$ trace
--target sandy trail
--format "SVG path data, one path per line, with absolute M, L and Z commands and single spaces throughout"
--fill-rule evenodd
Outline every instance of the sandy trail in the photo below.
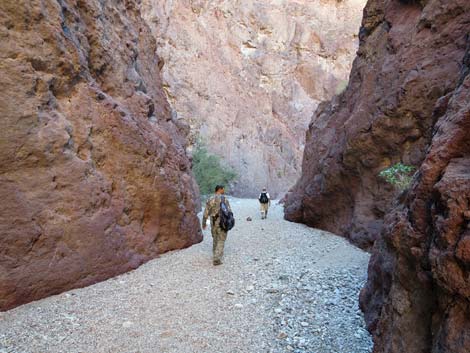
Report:
M 0 314 L 0 352 L 64 352 L 68 353 L 77 352 L 252 352 L 371 352 L 371 343 L 357 307 L 357 294 L 366 277 L 368 255 L 337 236 L 283 220 L 281 206 L 273 205 L 267 220 L 260 220 L 257 200 L 231 199 L 237 223 L 227 239 L 223 266 L 212 267 L 211 254 L 212 242 L 209 230 L 205 231 L 205 241 L 188 249 L 165 254 L 134 271 L 92 286 L 71 291 L 22 306 Z M 253 218 L 252 222 L 245 221 L 248 216 Z

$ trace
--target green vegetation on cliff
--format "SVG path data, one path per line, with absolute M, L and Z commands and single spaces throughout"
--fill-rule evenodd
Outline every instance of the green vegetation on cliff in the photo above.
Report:
M 399 189 L 399 190 L 403 190 L 407 189 L 410 185 L 412 180 L 412 174 L 416 168 L 412 166 L 406 165 L 401 163 L 397 163 L 383 170 L 379 174 L 379 176 L 385 179 L 389 183 L 393 185 Z
M 193 162 L 192 169 L 202 195 L 206 195 L 212 193 L 216 184 L 221 184 L 228 188 L 230 182 L 234 181 L 237 175 L 232 168 L 223 163 L 220 157 L 210 153 L 203 143 L 198 143 L 193 154 Z

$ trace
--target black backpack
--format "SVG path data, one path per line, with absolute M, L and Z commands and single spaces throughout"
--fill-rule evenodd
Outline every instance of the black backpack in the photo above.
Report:
M 267 194 L 268 193 L 261 193 L 261 194 L 259 198 L 260 203 L 265 204 L 269 202 L 269 200 Z
M 224 198 L 223 195 L 220 203 L 219 218 L 220 226 L 222 230 L 227 231 L 231 230 L 234 226 L 235 224 L 235 220 L 233 214 L 228 208 L 225 202 L 225 196 Z

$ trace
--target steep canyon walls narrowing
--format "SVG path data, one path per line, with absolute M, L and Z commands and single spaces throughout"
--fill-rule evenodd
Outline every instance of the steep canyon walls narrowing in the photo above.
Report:
M 105 2 L 96 0 L 2 0 L 0 8 L 0 196 L 2 203 L 0 218 L 0 310 L 6 310 L 20 304 L 68 289 L 87 285 L 134 268 L 165 251 L 188 246 L 202 239 L 196 212 L 198 198 L 185 149 L 185 124 L 172 120 L 159 75 L 155 42 L 146 23 L 142 19 L 137 0 Z
M 426 0 L 422 1 L 370 0 L 365 9 L 360 35 L 360 47 L 354 63 L 349 86 L 345 92 L 319 108 L 313 118 L 308 131 L 301 178 L 286 199 L 286 218 L 346 235 L 359 246 L 369 247 L 375 242 L 369 269 L 369 279 L 361 295 L 361 302 L 369 328 L 374 333 L 375 352 L 406 353 L 444 352 L 461 353 L 470 351 L 470 133 L 470 1 Z M 380 170 L 398 161 L 417 166 L 418 170 L 409 191 L 399 196 L 377 176 Z
M 454 34 L 448 22 L 454 13 L 436 9 L 444 3 L 446 9 L 451 6 L 445 1 L 430 1 L 424 10 L 415 2 L 410 5 L 398 0 L 370 1 L 365 9 L 363 22 L 360 32 L 361 43 L 352 70 L 348 89 L 330 102 L 321 105 L 313 117 L 308 130 L 301 177 L 287 197 L 286 218 L 348 236 L 355 243 L 363 247 L 370 247 L 382 226 L 382 220 L 398 193 L 378 176 L 379 171 L 398 161 L 417 166 L 422 162 L 432 135 L 434 105 L 439 98 L 454 89 L 458 80 L 464 48 L 465 26 L 461 25 Z
M 435 113 L 438 121 L 433 131 L 433 139 L 413 185 L 404 202 L 386 217 L 383 237 L 377 240 L 369 267 L 369 279 L 361 294 L 361 305 L 365 313 L 368 326 L 375 335 L 376 352 L 407 352 L 411 353 L 434 352 L 464 353 L 470 351 L 470 75 L 470 51 L 468 51 L 466 76 L 456 90 L 440 99 Z
M 181 0 L 168 1 L 158 0 L 144 0 L 146 18 L 158 41 L 158 50 L 165 89 L 176 115 L 191 126 L 190 138 L 193 144 L 199 136 L 206 142 L 210 151 L 219 155 L 235 169 L 239 176 L 235 191 L 237 195 L 254 196 L 265 184 L 274 195 L 287 191 L 300 176 L 300 164 L 308 122 L 320 101 L 330 98 L 345 87 L 352 60 L 357 48 L 357 36 L 365 0 L 318 0 L 314 1 L 284 0 L 239 0 L 235 1 Z

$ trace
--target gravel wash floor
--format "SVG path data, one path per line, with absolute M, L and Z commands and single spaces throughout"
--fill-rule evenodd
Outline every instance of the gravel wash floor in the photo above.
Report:
M 116 353 L 191 352 L 203 353 L 268 352 L 355 353 L 372 351 L 371 339 L 364 327 L 363 318 L 358 308 L 358 294 L 365 280 L 369 255 L 349 244 L 346 240 L 328 233 L 283 220 L 282 206 L 273 205 L 266 221 L 260 219 L 257 200 L 230 199 L 236 219 L 236 226 L 229 234 L 225 249 L 224 265 L 213 267 L 211 259 L 212 239 L 207 229 L 204 241 L 188 249 L 165 254 L 133 271 L 89 287 L 73 290 L 0 313 L 0 353 L 61 352 L 68 353 L 81 352 L 85 353 L 104 352 Z M 245 220 L 249 215 L 253 218 L 252 222 Z

